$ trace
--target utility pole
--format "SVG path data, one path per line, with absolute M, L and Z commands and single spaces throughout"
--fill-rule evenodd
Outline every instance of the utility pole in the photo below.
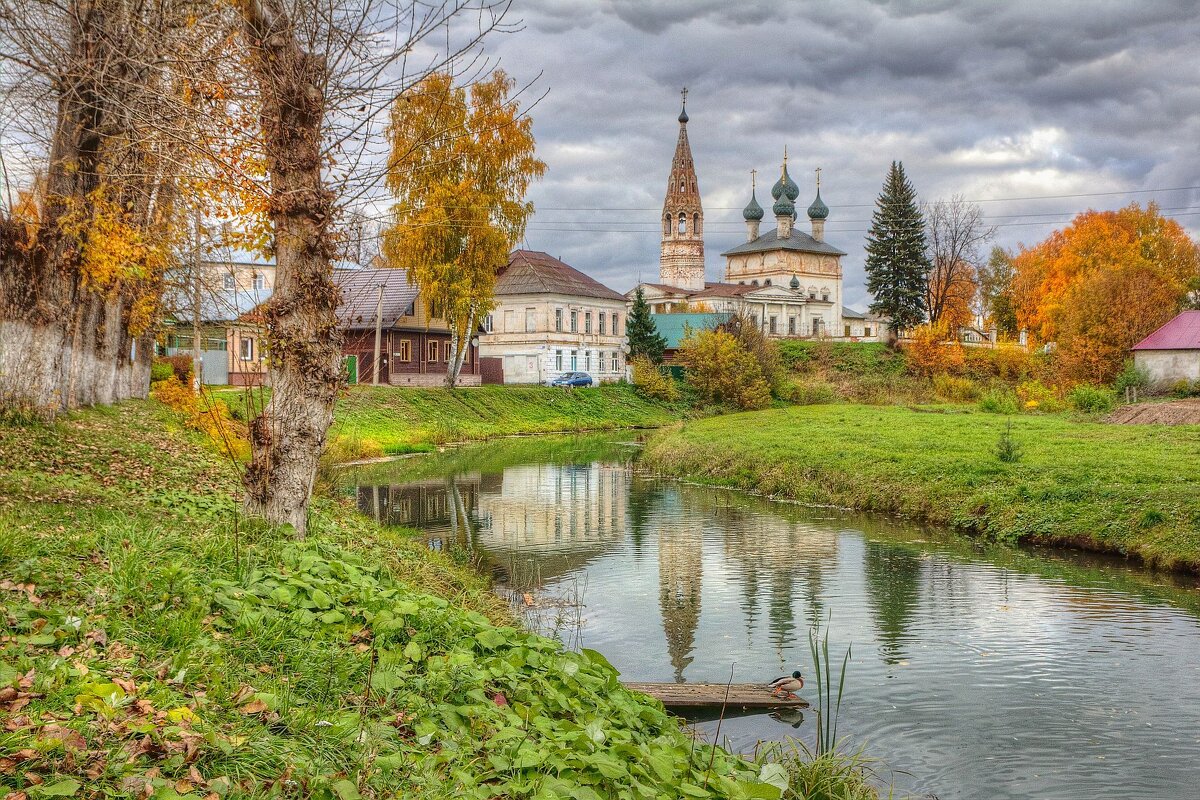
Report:
M 193 332 L 192 363 L 193 367 L 192 388 L 198 395 L 201 390 L 202 376 L 201 337 L 201 279 L 200 260 L 201 238 L 201 223 L 200 210 L 196 208 L 193 215 L 195 237 L 192 252 L 192 296 L 193 313 L 192 318 Z
M 378 288 L 374 349 L 373 372 L 372 385 L 379 385 L 381 359 L 381 344 L 383 297 L 383 293 L 387 283 L 379 283 Z

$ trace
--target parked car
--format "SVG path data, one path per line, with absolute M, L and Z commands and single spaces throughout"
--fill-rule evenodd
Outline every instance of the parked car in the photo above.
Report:
M 550 385 L 557 387 L 586 387 L 593 385 L 593 379 L 589 374 L 582 372 L 568 372 L 552 380 Z

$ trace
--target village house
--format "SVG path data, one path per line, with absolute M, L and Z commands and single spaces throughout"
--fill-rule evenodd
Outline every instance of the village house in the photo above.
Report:
M 168 310 L 163 341 L 163 352 L 167 355 L 191 355 L 194 343 L 195 297 L 199 297 L 201 381 L 207 385 L 258 386 L 266 381 L 268 364 L 261 320 L 255 310 L 272 295 L 276 268 L 273 262 L 236 250 L 228 260 L 202 260 L 198 272 L 181 271 L 170 276 L 173 287 L 164 297 Z
M 1182 312 L 1141 341 L 1132 348 L 1135 366 L 1148 374 L 1152 388 L 1163 389 L 1183 381 L 1200 382 L 1200 310 L 1188 310 Z
M 558 259 L 540 251 L 516 250 L 497 276 L 494 308 L 484 321 L 484 333 L 480 337 L 481 356 L 502 359 L 504 383 L 535 384 L 546 383 L 567 372 L 587 372 L 597 383 L 618 381 L 626 376 L 624 316 L 625 297 Z
M 345 268 L 334 270 L 334 280 L 342 292 L 342 300 L 337 312 L 339 324 L 344 331 L 343 354 L 349 382 L 401 386 L 438 386 L 444 383 L 452 354 L 450 330 L 443 320 L 429 317 L 418 287 L 409 283 L 406 271 L 402 269 Z M 482 380 L 477 337 L 468 341 L 466 357 L 459 378 L 459 386 L 477 386 Z M 377 321 L 380 328 L 380 357 L 378 378 L 375 373 L 375 342 Z
M 625 295 L 630 302 L 639 287 L 654 314 L 687 312 L 740 314 L 770 338 L 800 338 L 882 340 L 879 322 L 843 307 L 841 258 L 845 253 L 825 240 L 824 227 L 830 211 L 821 198 L 819 168 L 814 200 L 807 209 L 811 233 L 798 229 L 796 204 L 801 189 L 789 175 L 786 148 L 780 176 L 771 191 L 776 227 L 763 233 L 759 230 L 766 212 L 757 201 L 753 171 L 751 200 L 743 211 L 747 232 L 746 240 L 721 253 L 726 262 L 724 282 L 705 281 L 704 215 L 687 129 L 689 119 L 685 106 L 678 119 L 680 127 L 663 209 L 658 283 L 643 283 Z

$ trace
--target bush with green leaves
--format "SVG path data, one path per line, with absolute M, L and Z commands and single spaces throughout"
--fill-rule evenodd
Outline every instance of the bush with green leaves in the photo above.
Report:
M 1074 410 L 1086 413 L 1106 413 L 1112 411 L 1118 404 L 1117 394 L 1112 390 L 1106 387 L 1099 387 L 1083 384 L 1078 384 L 1068 394 L 1068 402 Z
M 1018 413 L 1019 409 L 1017 396 L 1010 390 L 998 388 L 993 388 L 983 395 L 978 404 L 979 410 L 988 413 L 1009 415 Z
M 1185 379 L 1179 379 L 1171 384 L 1168 388 L 1168 394 L 1173 397 L 1179 399 L 1183 399 L 1196 396 L 1200 396 L 1200 380 L 1192 381 Z
M 1134 361 L 1130 359 L 1125 361 L 1123 370 L 1114 381 L 1113 388 L 1117 393 L 1122 394 L 1128 389 L 1135 389 L 1140 392 L 1144 392 L 1150 388 L 1150 380 L 1149 373 L 1143 368 L 1138 367 Z
M 818 380 L 805 380 L 795 382 L 786 388 L 785 398 L 796 405 L 812 405 L 833 403 L 839 400 L 836 388 L 832 384 Z
M 933 385 L 934 391 L 940 398 L 951 402 L 962 403 L 971 403 L 979 399 L 981 392 L 980 387 L 970 378 L 955 376 L 941 372 L 933 377 Z
M 175 375 L 175 371 L 171 362 L 163 360 L 154 360 L 151 365 L 150 377 L 151 383 L 155 383 L 166 380 Z

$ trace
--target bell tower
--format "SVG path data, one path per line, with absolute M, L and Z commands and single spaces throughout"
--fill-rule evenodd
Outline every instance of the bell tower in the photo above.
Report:
M 686 99 L 688 91 L 685 87 L 681 92 L 683 108 L 678 118 L 680 127 L 662 214 L 663 236 L 661 246 L 659 283 L 694 291 L 703 290 L 705 285 L 705 270 L 703 232 L 703 212 L 693 160 L 687 133 Z

